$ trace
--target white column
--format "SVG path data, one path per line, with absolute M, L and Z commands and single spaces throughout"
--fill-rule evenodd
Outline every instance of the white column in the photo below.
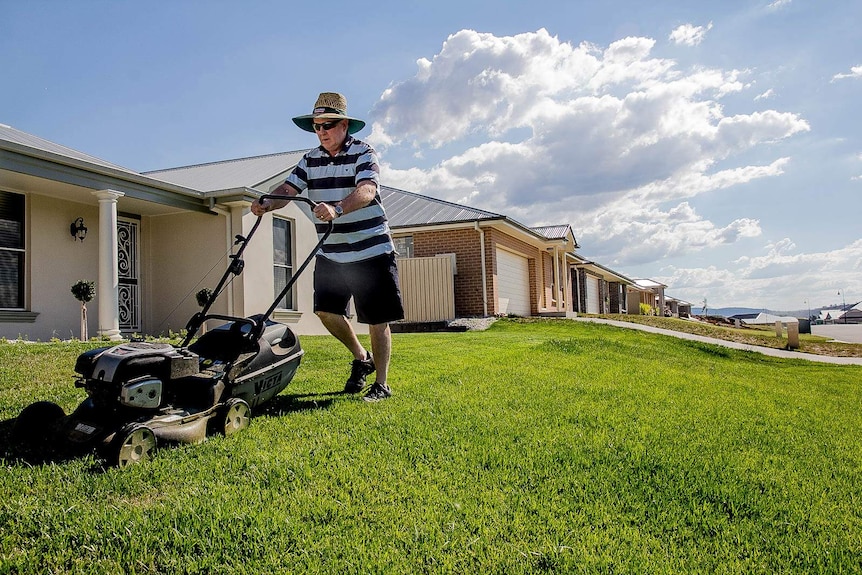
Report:
M 559 272 L 560 268 L 559 253 L 559 247 L 555 245 L 553 249 L 553 270 L 555 291 L 556 311 L 565 310 L 562 299 L 562 287 L 560 283 L 560 276 Z
M 125 194 L 111 190 L 102 190 L 92 193 L 99 199 L 99 270 L 97 286 L 99 336 L 105 336 L 114 341 L 122 339 L 119 327 L 119 290 L 117 216 L 117 200 Z

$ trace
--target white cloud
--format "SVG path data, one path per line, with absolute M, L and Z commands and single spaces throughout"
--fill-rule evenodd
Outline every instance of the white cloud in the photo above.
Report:
M 691 24 L 685 24 L 678 27 L 671 32 L 668 39 L 676 44 L 680 44 L 690 46 L 695 46 L 700 44 L 704 39 L 706 34 L 712 27 L 712 21 L 706 27 L 702 26 L 694 26 Z
M 768 9 L 777 10 L 789 5 L 793 0 L 774 0 L 768 5 Z
M 757 166 L 734 160 L 740 154 L 769 145 L 811 128 L 798 114 L 771 110 L 726 115 L 721 99 L 746 90 L 748 72 L 700 67 L 684 70 L 673 60 L 653 57 L 654 39 L 628 37 L 603 48 L 589 44 L 572 45 L 549 35 L 545 30 L 505 37 L 463 30 L 447 38 L 438 54 L 418 62 L 416 76 L 390 86 L 371 112 L 372 134 L 368 139 L 380 148 L 386 184 L 456 202 L 468 200 L 470 205 L 501 213 L 529 225 L 571 223 L 585 252 L 609 265 L 656 261 L 674 255 L 685 255 L 759 236 L 762 232 L 759 221 L 741 214 L 730 221 L 713 222 L 696 210 L 692 198 L 759 180 L 780 177 L 791 159 L 779 156 Z M 438 158 L 432 165 L 416 167 L 416 154 Z
M 766 245 L 762 255 L 740 258 L 724 269 L 714 266 L 702 268 L 683 268 L 669 267 L 653 279 L 674 287 L 673 296 L 698 303 L 706 296 L 714 308 L 746 301 L 749 306 L 791 311 L 805 309 L 806 300 L 816 306 L 835 301 L 836 290 L 843 286 L 858 285 L 862 282 L 862 238 L 838 250 L 816 253 L 800 253 L 796 244 L 788 238 Z
M 775 94 L 773 89 L 768 89 L 768 90 L 758 95 L 754 98 L 755 101 L 764 100 L 772 98 Z
M 656 204 L 641 201 L 638 197 L 632 195 L 579 216 L 575 227 L 578 232 L 578 239 L 590 256 L 611 266 L 634 266 L 701 251 L 736 242 L 742 238 L 749 238 L 761 235 L 760 223 L 755 219 L 740 218 L 724 225 L 718 225 L 704 218 L 687 202 L 682 202 L 665 209 Z
M 833 76 L 832 81 L 844 79 L 849 78 L 862 78 L 862 65 L 851 67 L 851 73 L 840 73 Z

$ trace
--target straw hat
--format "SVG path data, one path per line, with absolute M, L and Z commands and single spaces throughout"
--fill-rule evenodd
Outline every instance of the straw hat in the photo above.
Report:
M 359 131 L 365 126 L 365 122 L 361 120 L 347 116 L 347 100 L 342 94 L 330 92 L 320 93 L 311 114 L 295 117 L 291 120 L 301 129 L 310 132 L 315 132 L 312 124 L 314 118 L 327 119 L 348 119 L 348 133 L 352 134 Z

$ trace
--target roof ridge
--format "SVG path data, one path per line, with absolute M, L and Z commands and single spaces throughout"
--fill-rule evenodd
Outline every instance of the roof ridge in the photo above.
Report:
M 170 168 L 166 168 L 141 172 L 143 174 L 150 174 L 173 171 L 177 171 L 197 168 L 245 161 L 271 157 L 294 154 L 307 152 L 310 148 L 296 150 L 272 153 L 239 158 L 228 159 L 210 162 L 181 166 Z

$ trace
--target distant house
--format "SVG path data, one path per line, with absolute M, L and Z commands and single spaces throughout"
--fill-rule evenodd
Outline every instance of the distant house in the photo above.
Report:
M 672 297 L 666 295 L 665 299 L 666 303 L 666 314 L 675 317 L 687 317 L 691 315 L 692 303 Z
M 654 310 L 657 315 L 663 315 L 666 306 L 665 293 L 666 285 L 647 278 L 639 278 L 634 280 L 633 285 L 629 287 L 627 292 L 628 304 L 629 309 L 639 309 L 641 303 L 649 306 Z
M 779 316 L 762 312 L 757 313 L 745 314 L 739 314 L 729 317 L 729 319 L 738 320 L 747 325 L 775 325 L 776 322 L 780 322 L 784 324 L 791 323 L 797 323 L 799 322 L 798 318 L 790 316 Z
M 840 308 L 822 309 L 816 319 L 816 323 L 823 324 L 858 324 L 862 323 L 862 301 L 846 309 Z
M 634 280 L 603 265 L 574 254 L 573 261 L 570 266 L 574 277 L 573 282 L 575 301 L 575 311 L 579 313 L 592 314 L 624 314 L 629 313 L 640 314 L 637 305 L 633 310 L 628 304 L 627 291 L 634 288 Z

